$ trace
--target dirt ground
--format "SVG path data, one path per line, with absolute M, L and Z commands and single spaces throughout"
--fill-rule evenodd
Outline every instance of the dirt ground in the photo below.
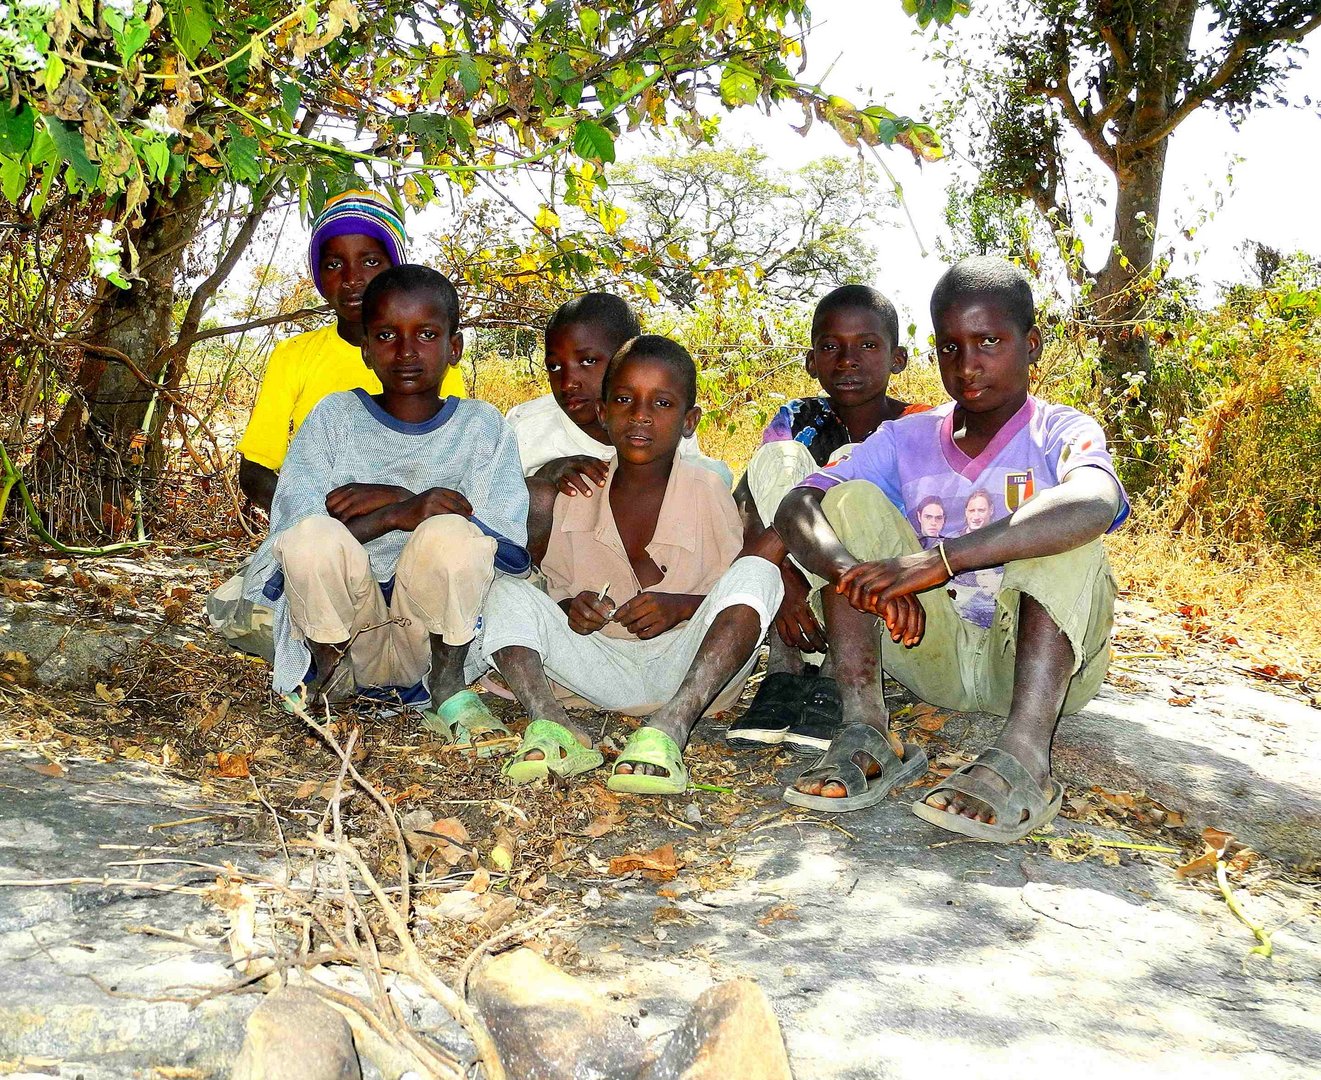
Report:
M 833 817 L 790 809 L 777 796 L 803 763 L 779 752 L 735 753 L 722 742 L 724 718 L 700 724 L 687 757 L 694 786 L 670 800 L 611 795 L 600 778 L 514 789 L 499 777 L 499 759 L 444 744 L 405 713 L 336 711 L 333 737 L 354 745 L 355 765 L 411 829 L 415 938 L 437 970 L 451 978 L 476 950 L 532 942 L 556 963 L 601 985 L 646 1034 L 671 1029 L 702 988 L 731 976 L 756 979 L 777 1011 L 797 1077 L 911 1077 L 949 1068 L 981 1077 L 1020 1076 L 1031 1066 L 1067 1066 L 1085 1076 L 1241 1076 L 1255 1067 L 1302 1078 L 1321 1067 L 1321 1025 L 1313 1008 L 1321 981 L 1321 719 L 1316 688 L 1265 647 L 1221 638 L 1193 613 L 1158 612 L 1130 602 L 1121 606 L 1111 678 L 1096 702 L 1061 726 L 1055 762 L 1069 796 L 1052 828 L 1008 848 L 968 841 L 928 826 L 909 813 L 910 789 L 865 812 Z M 202 626 L 201 600 L 223 571 L 212 563 L 154 558 L 80 565 L 36 561 L 0 563 L 0 875 L 16 904 L 0 923 L 0 1075 L 48 1062 L 36 1076 L 222 1075 L 252 996 L 229 1009 L 218 996 L 183 1013 L 213 1013 L 213 1039 L 195 1022 L 160 1022 L 178 1004 L 176 984 L 223 986 L 234 974 L 201 947 L 225 936 L 211 884 L 301 873 L 296 841 L 328 822 L 332 801 L 347 835 L 382 882 L 397 879 L 401 856 L 379 808 L 361 792 L 340 799 L 339 762 L 320 737 L 271 698 L 266 665 L 215 646 Z M 937 777 L 970 760 L 994 732 L 994 718 L 944 712 L 896 697 L 903 736 L 925 746 Z M 196 896 L 68 884 L 67 879 L 131 876 L 193 882 Z M 168 959 L 143 963 L 133 927 L 167 931 Z M 620 745 L 635 719 L 589 714 L 607 747 Z M 60 1012 L 68 979 L 87 1009 L 121 1024 Z M 516 731 L 523 720 L 508 702 L 492 706 Z M 134 1022 L 160 1036 L 121 1040 Z M 117 1037 L 123 1052 L 95 1055 Z M 38 890 L 15 881 L 61 881 Z

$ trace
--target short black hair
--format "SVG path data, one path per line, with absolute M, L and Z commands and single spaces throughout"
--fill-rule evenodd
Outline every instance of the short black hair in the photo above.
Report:
M 562 304 L 554 313 L 545 326 L 544 338 L 548 339 L 553 334 L 571 325 L 588 324 L 600 327 L 610 336 L 612 352 L 616 350 L 626 342 L 641 335 L 641 326 L 637 316 L 625 300 L 613 294 L 602 292 L 590 292 Z
M 819 300 L 814 311 L 811 326 L 811 339 L 816 339 L 827 317 L 836 311 L 844 309 L 863 309 L 873 312 L 879 317 L 892 348 L 899 346 L 899 325 L 897 312 L 892 302 L 878 290 L 867 285 L 852 284 L 836 288 Z
M 385 270 L 370 281 L 364 292 L 362 300 L 362 318 L 365 325 L 375 317 L 385 296 L 397 293 L 431 293 L 444 310 L 451 336 L 460 328 L 459 298 L 455 287 L 445 275 L 434 269 L 417 264 L 404 263 Z
M 608 399 L 610 383 L 618 370 L 626 360 L 642 358 L 656 360 L 668 366 L 679 377 L 686 400 L 685 409 L 691 409 L 697 403 L 697 370 L 695 362 L 688 350 L 676 341 L 661 335 L 639 335 L 625 342 L 615 354 L 607 365 L 602 384 L 602 399 Z
M 1030 281 L 1021 268 L 1003 258 L 995 256 L 975 256 L 962 260 L 946 271 L 936 284 L 930 300 L 930 313 L 934 324 L 950 307 L 972 295 L 995 302 L 1025 334 L 1036 322 L 1034 301 Z

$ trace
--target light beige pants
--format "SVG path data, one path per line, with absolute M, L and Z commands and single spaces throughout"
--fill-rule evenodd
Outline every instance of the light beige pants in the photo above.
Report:
M 358 687 L 411 685 L 424 678 L 431 665 L 430 634 L 438 634 L 447 645 L 463 645 L 473 640 L 480 609 L 494 577 L 495 541 L 462 516 L 445 514 L 428 518 L 413 531 L 398 560 L 391 602 L 387 605 L 364 548 L 342 523 L 325 515 L 309 518 L 279 535 L 274 548 L 284 572 L 290 619 L 296 636 L 321 643 L 351 642 L 347 659 Z

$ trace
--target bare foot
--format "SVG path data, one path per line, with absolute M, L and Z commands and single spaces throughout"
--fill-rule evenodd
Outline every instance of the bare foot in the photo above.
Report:
M 994 745 L 1015 757 L 1038 785 L 1048 800 L 1052 794 L 1052 789 L 1048 746 L 1045 750 L 1014 740 L 1011 736 L 1002 736 Z M 997 817 L 986 803 L 965 794 L 937 787 L 925 800 L 926 804 L 936 809 L 991 825 L 997 824 Z M 968 776 L 983 782 L 1000 791 L 1009 791 L 1008 785 L 998 774 L 988 768 L 976 767 L 969 771 Z M 1029 815 L 1024 811 L 1017 825 Z
M 323 643 L 308 641 L 308 646 L 314 661 L 316 676 L 305 688 L 307 705 L 319 708 L 335 700 L 342 699 L 344 690 L 352 688 L 353 684 L 345 655 L 349 642 L 333 643 Z
M 563 727 L 571 733 L 578 742 L 588 749 L 592 749 L 593 745 L 592 739 L 585 731 L 566 719 L 565 721 L 559 721 Z M 543 760 L 546 755 L 539 749 L 532 749 L 516 757 L 516 761 L 530 761 Z M 560 747 L 559 754 L 561 759 L 568 756 L 567 751 Z
M 614 773 L 620 775 L 632 775 L 669 776 L 668 772 L 664 767 L 642 763 L 618 762 L 613 769 Z M 687 734 L 679 725 L 654 718 L 644 726 L 656 728 L 674 740 L 681 750 L 686 746 Z
M 845 785 L 838 781 L 825 781 L 819 778 L 800 779 L 794 783 L 795 789 L 804 794 L 829 798 L 844 798 L 848 794 Z M 863 751 L 858 751 L 851 759 L 863 772 L 867 778 L 871 779 L 880 774 L 882 767 L 871 755 Z M 905 752 L 902 741 L 888 729 L 888 716 L 883 722 L 871 724 L 884 735 L 891 748 L 902 761 Z

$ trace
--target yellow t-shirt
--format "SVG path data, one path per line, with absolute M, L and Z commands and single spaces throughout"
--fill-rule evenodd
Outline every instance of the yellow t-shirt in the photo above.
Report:
M 244 458 L 277 472 L 285 457 L 293 434 L 316 404 L 331 393 L 360 387 L 375 395 L 383 391 L 380 382 L 364 361 L 360 350 L 339 336 L 335 323 L 320 329 L 300 334 L 277 344 L 270 354 L 249 422 L 237 449 Z M 441 396 L 467 397 L 460 369 L 454 365 L 446 372 L 439 390 Z

